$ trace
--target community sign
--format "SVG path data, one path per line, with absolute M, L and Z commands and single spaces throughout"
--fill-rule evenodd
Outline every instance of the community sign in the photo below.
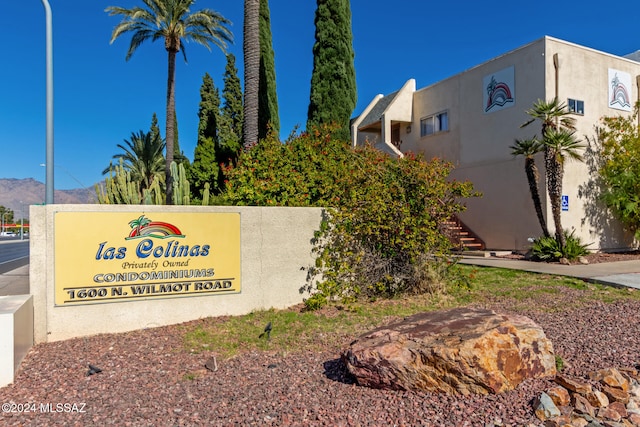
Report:
M 127 301 L 135 299 L 142 299 L 240 293 L 240 213 L 185 213 L 55 212 L 54 227 L 55 306 L 62 306 Z

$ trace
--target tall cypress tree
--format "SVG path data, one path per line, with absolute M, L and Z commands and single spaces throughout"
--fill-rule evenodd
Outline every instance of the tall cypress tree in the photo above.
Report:
M 152 116 L 152 119 L 150 129 L 151 139 L 153 140 L 157 137 L 155 136 L 162 138 L 160 133 L 160 129 L 158 125 L 158 121 L 156 113 L 154 112 Z
M 356 86 L 350 4 L 349 0 L 317 0 L 317 6 L 315 18 L 315 43 L 313 47 L 314 64 L 311 81 L 310 103 L 308 110 L 307 128 L 323 124 L 329 124 L 334 123 L 341 128 L 336 136 L 349 140 L 350 136 L 349 126 L 351 115 L 355 107 L 357 99 L 357 90 Z
M 191 186 L 191 192 L 196 198 L 200 198 L 205 187 L 205 183 L 209 183 L 212 190 L 217 187 L 219 167 L 216 158 L 216 151 L 217 129 L 220 112 L 220 99 L 218 90 L 215 88 L 213 80 L 208 73 L 205 73 L 200 91 L 201 98 L 198 115 L 199 119 L 198 134 L 198 140 L 194 152 L 194 160 L 189 169 L 189 179 Z
M 271 28 L 270 13 L 268 0 L 260 0 L 260 20 L 259 24 L 260 50 L 259 92 L 258 129 L 258 136 L 260 140 L 266 137 L 269 127 L 278 135 L 280 128 L 276 83 L 274 53 L 273 49 Z
M 177 114 L 174 111 L 174 161 L 178 164 L 183 164 L 184 169 L 189 169 L 190 165 L 189 159 L 185 156 L 183 151 L 180 149 Z
M 238 71 L 235 65 L 235 56 L 232 54 L 228 54 L 223 81 L 224 85 L 223 90 L 223 103 L 220 121 L 218 128 L 219 130 L 218 146 L 219 150 L 219 161 L 227 164 L 235 162 L 239 151 L 242 147 L 243 115 L 243 106 L 241 82 L 238 76 Z

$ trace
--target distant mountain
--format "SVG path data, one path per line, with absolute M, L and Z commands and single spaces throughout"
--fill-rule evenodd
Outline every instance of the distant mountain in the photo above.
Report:
M 0 178 L 0 205 L 12 210 L 16 219 L 25 218 L 29 218 L 29 205 L 39 204 L 43 204 L 45 197 L 45 184 L 32 178 L 20 179 Z M 54 204 L 93 204 L 97 203 L 97 199 L 94 188 L 84 188 L 68 190 L 54 190 Z M 20 214 L 23 209 L 24 214 Z

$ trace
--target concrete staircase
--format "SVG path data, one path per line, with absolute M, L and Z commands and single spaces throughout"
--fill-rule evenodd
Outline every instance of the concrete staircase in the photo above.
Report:
M 456 217 L 454 216 L 448 221 L 444 223 L 444 231 L 454 246 L 454 250 L 461 251 L 484 251 L 486 248 L 485 244 L 477 235 Z

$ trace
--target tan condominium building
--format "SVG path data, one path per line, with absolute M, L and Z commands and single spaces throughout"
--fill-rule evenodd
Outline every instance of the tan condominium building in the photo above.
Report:
M 410 79 L 397 91 L 386 96 L 378 95 L 352 122 L 352 144 L 357 145 L 369 143 L 396 156 L 409 152 L 421 153 L 427 158 L 438 157 L 453 163 L 452 179 L 471 181 L 484 196 L 466 200 L 467 209 L 459 218 L 465 226 L 483 242 L 486 249 L 525 251 L 531 247 L 530 238 L 539 237 L 542 233 L 531 198 L 522 156 L 514 158 L 510 149 L 517 139 L 528 139 L 542 134 L 539 121 L 521 127 L 532 119 L 526 112 L 539 100 L 551 101 L 555 98 L 566 105 L 576 120 L 576 137 L 586 146 L 595 139 L 595 127 L 603 116 L 632 115 L 639 97 L 640 65 L 637 53 L 621 57 L 550 37 L 544 37 L 454 76 L 418 90 L 414 79 Z M 631 233 L 627 232 L 599 201 L 595 175 L 587 162 L 566 160 L 562 199 L 562 226 L 577 236 L 593 250 L 618 250 L 637 246 Z M 542 153 L 534 157 L 540 172 L 539 188 L 548 227 L 553 234 L 553 219 L 544 177 L 544 161 Z

